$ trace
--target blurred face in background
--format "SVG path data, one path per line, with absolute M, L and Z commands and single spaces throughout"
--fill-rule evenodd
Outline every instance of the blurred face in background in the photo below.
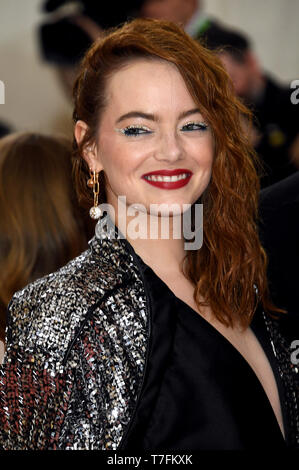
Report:
M 164 20 L 172 21 L 178 23 L 186 24 L 190 18 L 195 12 L 200 2 L 196 0 L 146 0 L 141 10 L 141 16 Z
M 244 98 L 250 100 L 253 98 L 252 93 L 253 93 L 254 85 L 256 79 L 259 75 L 259 71 L 256 60 L 253 55 L 249 52 L 247 52 L 242 62 L 236 60 L 230 53 L 226 52 L 222 52 L 218 54 L 218 55 L 223 65 L 231 79 L 236 93 L 240 98 Z

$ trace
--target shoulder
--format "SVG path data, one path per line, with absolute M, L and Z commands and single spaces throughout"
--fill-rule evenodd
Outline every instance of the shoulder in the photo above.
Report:
M 261 239 L 266 248 L 274 244 L 282 250 L 296 250 L 297 244 L 297 238 L 299 234 L 299 171 L 289 177 L 261 191 L 259 203 L 259 227 Z
M 99 263 L 95 263 L 90 248 L 57 271 L 43 277 L 28 285 L 23 289 L 15 293 L 8 307 L 7 330 L 7 342 L 9 346 L 25 347 L 32 350 L 40 348 L 54 351 L 60 343 L 65 345 L 71 337 L 74 330 L 79 323 L 92 302 L 95 302 L 101 292 L 101 267 Z
M 264 189 L 260 193 L 260 208 L 263 209 L 272 208 L 273 211 L 287 204 L 299 204 L 299 171 L 292 175 L 287 178 Z
M 87 319 L 89 314 L 99 307 L 99 323 L 100 327 L 105 316 L 100 313 L 109 303 L 108 299 L 116 290 L 121 289 L 121 296 L 124 303 L 128 300 L 128 290 L 135 288 L 141 289 L 141 280 L 127 241 L 110 236 L 110 232 L 103 230 L 89 242 L 89 249 L 57 271 L 33 282 L 14 295 L 8 307 L 7 352 L 7 360 L 25 351 L 26 357 L 39 356 L 42 360 L 50 354 L 51 358 L 58 361 L 63 357 Z

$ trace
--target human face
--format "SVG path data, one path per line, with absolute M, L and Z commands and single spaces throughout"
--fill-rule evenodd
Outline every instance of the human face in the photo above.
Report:
M 185 82 L 175 66 L 165 61 L 153 60 L 136 60 L 118 71 L 111 77 L 107 86 L 107 104 L 101 116 L 98 132 L 98 138 L 93 161 L 89 162 L 93 169 L 99 171 L 103 169 L 107 180 L 106 188 L 107 202 L 117 210 L 118 196 L 126 196 L 126 205 L 142 204 L 149 213 L 150 204 L 178 204 L 182 213 L 184 204 L 193 204 L 201 195 L 210 181 L 213 158 L 213 140 L 211 131 L 186 87 Z M 153 173 L 161 175 L 166 171 L 178 170 L 181 175 L 189 175 L 185 179 L 175 183 L 150 181 L 144 176 Z
M 226 52 L 222 52 L 218 55 L 223 65 L 231 79 L 234 87 L 235 93 L 241 98 L 250 98 L 251 86 L 251 78 L 252 74 L 250 64 L 248 60 L 245 60 L 244 63 L 240 63 L 233 59 L 231 55 Z
M 141 9 L 141 16 L 171 21 L 185 24 L 188 20 L 193 14 L 199 6 L 199 2 L 196 0 L 146 0 L 143 5 Z

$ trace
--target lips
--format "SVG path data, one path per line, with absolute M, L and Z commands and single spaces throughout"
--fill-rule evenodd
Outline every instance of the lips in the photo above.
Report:
M 153 186 L 158 187 L 164 189 L 176 189 L 180 188 L 184 186 L 189 182 L 191 178 L 193 173 L 189 170 L 185 169 L 176 169 L 174 170 L 161 170 L 155 171 L 142 175 L 142 177 L 145 181 Z

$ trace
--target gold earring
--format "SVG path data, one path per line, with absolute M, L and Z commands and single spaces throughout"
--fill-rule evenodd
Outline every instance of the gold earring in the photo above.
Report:
M 90 170 L 90 179 L 88 179 L 87 184 L 88 187 L 93 188 L 94 200 L 94 206 L 90 209 L 89 213 L 91 218 L 94 219 L 99 219 L 102 214 L 102 212 L 99 206 L 98 205 L 99 183 L 98 178 L 99 173 L 95 171 Z

